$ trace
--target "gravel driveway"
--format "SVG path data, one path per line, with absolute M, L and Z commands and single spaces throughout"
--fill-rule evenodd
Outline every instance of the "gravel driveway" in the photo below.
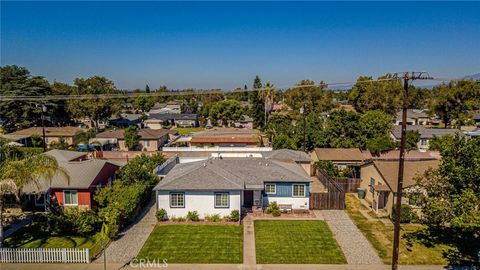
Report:
M 348 264 L 365 265 L 365 264 L 378 265 L 383 263 L 376 252 L 368 241 L 352 221 L 346 212 L 341 210 L 322 210 L 321 213 L 332 231 L 346 258 Z

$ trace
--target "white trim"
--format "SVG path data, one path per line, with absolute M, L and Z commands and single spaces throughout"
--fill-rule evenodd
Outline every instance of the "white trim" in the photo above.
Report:
M 306 185 L 304 184 L 292 184 L 292 197 L 305 197 L 306 195 Z M 303 195 L 299 196 L 296 196 L 294 193 L 294 189 L 295 191 L 294 187 L 297 186 L 303 186 Z
M 266 183 L 265 186 L 265 193 L 269 195 L 276 195 L 276 184 L 274 183 Z M 272 192 L 268 192 L 267 189 L 267 185 L 273 185 L 274 189 L 274 191 Z
M 78 206 L 78 191 L 76 190 L 63 190 L 63 205 L 68 206 Z M 66 203 L 66 199 L 65 192 L 75 192 L 76 196 L 76 202 L 77 200 L 76 204 L 68 204 Z

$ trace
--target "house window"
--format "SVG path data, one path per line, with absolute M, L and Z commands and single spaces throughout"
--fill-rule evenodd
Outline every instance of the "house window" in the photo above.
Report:
M 276 194 L 276 184 L 265 184 L 265 190 L 266 194 Z
M 144 140 L 144 145 L 145 147 L 149 147 L 150 145 L 150 141 L 148 140 Z
M 427 139 L 421 139 L 420 142 L 422 146 L 426 146 L 427 144 Z
M 64 190 L 64 205 L 78 205 L 78 194 L 76 190 Z
M 370 188 L 370 192 L 373 193 L 374 191 L 375 179 L 374 178 L 370 178 L 370 186 L 369 184 Z
M 229 193 L 215 193 L 215 202 L 214 204 L 215 208 L 228 208 L 229 206 Z
M 292 192 L 293 193 L 292 196 L 295 197 L 305 197 L 305 192 L 306 188 L 305 184 L 293 184 L 292 187 L 293 187 Z
M 183 193 L 171 193 L 170 196 L 170 207 L 173 208 L 184 208 L 185 206 L 185 194 Z

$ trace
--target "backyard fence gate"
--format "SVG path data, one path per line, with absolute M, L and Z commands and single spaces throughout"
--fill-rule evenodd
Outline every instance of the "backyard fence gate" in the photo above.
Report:
M 69 248 L 0 248 L 0 262 L 3 263 L 90 263 L 90 253 L 89 249 Z

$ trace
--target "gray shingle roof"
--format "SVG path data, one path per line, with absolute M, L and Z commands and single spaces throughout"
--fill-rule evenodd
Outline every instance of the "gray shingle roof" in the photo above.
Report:
M 424 126 L 420 125 L 407 125 L 407 131 L 415 130 L 419 132 L 422 139 L 430 139 L 434 137 L 435 136 L 443 136 L 451 134 L 459 133 L 462 134 L 460 130 L 456 129 L 434 128 L 425 128 Z M 401 135 L 401 126 L 399 125 L 395 125 L 392 134 L 396 139 L 400 139 Z
M 177 164 L 169 173 L 155 188 L 155 190 L 243 190 L 246 185 L 263 185 L 264 182 L 274 181 L 279 182 L 311 182 L 310 178 L 300 165 L 293 163 L 282 162 L 273 160 L 253 159 L 242 158 L 240 159 L 214 159 L 189 163 Z
M 181 114 L 167 113 L 163 114 L 159 113 L 161 114 L 150 114 L 148 118 L 148 119 L 153 120 L 197 120 L 197 114 Z

